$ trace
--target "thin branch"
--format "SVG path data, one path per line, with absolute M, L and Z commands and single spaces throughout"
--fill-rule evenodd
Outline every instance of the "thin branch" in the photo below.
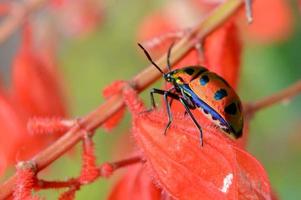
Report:
M 36 163 L 38 171 L 42 170 L 65 153 L 82 139 L 82 134 L 81 127 L 85 127 L 85 130 L 92 131 L 97 128 L 111 116 L 124 106 L 121 95 L 119 94 L 111 97 L 94 111 L 90 113 L 79 121 L 79 126 L 75 126 L 46 149 L 32 158 L 32 161 Z M 185 37 L 176 44 L 173 50 L 171 58 L 171 64 L 175 63 L 189 52 L 188 51 L 194 47 L 196 42 L 200 40 L 217 28 L 240 8 L 243 4 L 245 0 L 229 0 L 222 4 L 206 18 L 201 22 Z M 131 86 L 135 88 L 138 92 L 142 91 L 162 76 L 153 66 L 149 66 L 137 75 L 129 82 Z M 0 186 L 0 199 L 4 199 L 11 195 L 16 179 L 16 174 Z M 167 70 L 167 66 L 165 65 L 166 59 L 166 54 L 155 62 L 162 67 L 163 72 Z
M 7 40 L 25 21 L 27 16 L 40 7 L 46 0 L 26 0 L 28 1 L 24 1 L 24 3 L 11 3 L 10 10 L 9 14 L 5 18 L 0 25 L 0 44 Z
M 56 181 L 38 180 L 37 183 L 38 189 L 48 189 L 52 188 L 54 189 L 71 187 L 72 186 L 77 188 L 81 187 L 82 183 L 81 184 L 78 178 L 72 178 L 65 181 Z M 106 164 L 107 164 L 113 167 L 113 172 L 114 172 L 118 169 L 120 169 L 124 167 L 128 167 L 128 166 L 142 162 L 142 160 L 140 156 L 136 156 L 129 158 L 114 162 L 109 163 L 105 163 L 100 166 L 99 169 L 102 170 L 101 168 Z M 99 173 L 98 179 L 100 176 L 101 178 L 103 174 L 101 173 Z
M 256 112 L 280 102 L 287 100 L 288 100 L 301 93 L 301 80 L 298 81 L 290 86 L 274 94 L 263 99 L 250 103 L 246 104 L 246 109 L 245 111 L 247 116 L 251 116 Z

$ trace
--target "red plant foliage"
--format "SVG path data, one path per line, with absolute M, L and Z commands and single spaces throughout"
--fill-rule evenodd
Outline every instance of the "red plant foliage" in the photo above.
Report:
M 58 83 L 59 82 L 49 69 L 47 63 L 44 63 L 37 52 L 34 49 L 31 39 L 31 29 L 28 24 L 24 29 L 23 38 L 23 42 L 14 60 L 13 66 L 12 79 L 12 94 L 16 101 L 29 116 L 35 115 L 40 116 L 59 116 L 64 117 L 66 114 L 66 108 L 61 89 Z
M 128 170 L 125 175 L 121 178 L 115 186 L 110 195 L 108 198 L 110 200 L 122 200 L 120 199 L 127 200 L 160 200 L 162 191 L 156 186 L 153 183 L 150 176 L 140 163 L 139 165 L 133 166 L 128 168 Z
M 7 165 L 11 164 L 19 153 L 18 147 L 30 147 L 20 156 L 27 158 L 55 139 L 56 135 L 50 138 L 44 133 L 56 133 L 60 135 L 71 128 L 78 128 L 82 133 L 83 150 L 82 157 L 82 168 L 78 177 L 63 181 L 42 181 L 37 178 L 34 164 L 19 162 L 16 175 L 17 179 L 13 199 L 39 199 L 31 194 L 33 189 L 54 188 L 68 188 L 58 199 L 65 200 L 74 199 L 76 193 L 82 185 L 94 182 L 98 177 L 110 177 L 116 169 L 140 162 L 135 166 L 131 167 L 114 188 L 109 197 L 110 200 L 127 199 L 161 199 L 168 200 L 175 199 L 249 199 L 271 199 L 271 193 L 270 184 L 264 169 L 256 159 L 243 149 L 248 125 L 244 130 L 244 138 L 240 141 L 233 141 L 221 130 L 199 112 L 194 110 L 195 115 L 202 126 L 204 136 L 203 140 L 204 146 L 200 145 L 199 132 L 188 116 L 183 115 L 183 107 L 176 103 L 172 108 L 173 121 L 167 135 L 162 135 L 168 121 L 165 109 L 156 109 L 148 111 L 138 96 L 137 92 L 123 81 L 117 81 L 103 90 L 104 97 L 108 99 L 117 94 L 122 94 L 125 102 L 133 116 L 132 133 L 142 156 L 128 159 L 113 163 L 105 163 L 99 166 L 96 165 L 95 149 L 91 134 L 76 120 L 63 120 L 67 113 L 60 83 L 53 67 L 55 62 L 39 53 L 34 48 L 31 39 L 31 28 L 27 25 L 24 32 L 22 45 L 14 61 L 13 84 L 10 96 L 4 92 L 0 91 L 0 139 L 1 148 L 0 161 L 0 173 Z M 209 35 L 202 44 L 202 52 L 192 48 L 173 68 L 191 65 L 202 64 L 223 77 L 236 89 L 238 81 L 240 67 L 241 45 L 236 24 L 231 19 Z M 162 46 L 154 51 L 159 54 L 166 51 L 170 44 L 185 34 L 180 25 L 174 23 L 165 15 L 157 13 L 146 20 L 138 36 L 144 40 L 155 37 L 160 38 L 153 47 Z M 78 0 L 74 2 L 66 0 L 52 0 L 52 6 L 56 11 L 68 8 L 67 19 L 79 19 L 73 27 L 86 31 L 94 28 L 99 19 L 98 11 L 90 1 Z M 105 121 L 103 127 L 109 130 L 115 127 L 123 116 L 125 109 L 121 109 Z M 35 115 L 51 118 L 34 118 L 30 120 L 27 127 L 31 135 L 25 130 L 25 125 L 28 118 Z M 205 9 L 212 9 L 211 5 Z
M 49 2 L 53 9 L 53 12 L 57 18 L 57 22 L 60 26 L 60 31 L 64 33 L 65 35 L 70 36 L 80 37 L 86 35 L 96 29 L 98 25 L 102 23 L 104 15 L 103 3 L 102 1 L 88 0 L 53 0 Z M 64 28 L 68 26 L 68 29 Z
M 0 91 L 0 139 L 1 159 L 0 168 L 0 174 L 7 167 L 14 163 L 19 159 L 27 159 L 53 141 L 57 136 L 48 135 L 48 137 L 41 137 L 37 135 L 30 135 L 26 129 L 26 124 L 28 119 L 33 116 L 46 117 L 59 117 L 61 118 L 66 116 L 67 111 L 62 93 L 62 89 L 57 76 L 47 63 L 45 63 L 38 53 L 34 51 L 31 35 L 31 27 L 27 24 L 24 28 L 22 44 L 14 59 L 12 77 L 12 87 L 9 93 L 5 91 Z M 48 132 L 53 131 L 48 128 Z M 58 128 L 51 127 L 53 128 L 53 130 Z M 38 124 L 30 124 L 34 125 Z
M 286 39 L 292 31 L 293 27 L 293 21 L 292 12 L 288 1 L 284 0 L 266 0 L 262 1 L 255 0 L 253 6 L 254 21 L 249 27 L 245 27 L 248 31 L 249 35 L 254 39 L 260 42 L 271 42 Z
M 110 85 L 105 88 L 104 88 L 103 92 L 103 96 L 107 99 L 116 94 L 120 93 L 125 83 L 124 81 L 115 81 Z M 108 131 L 109 131 L 113 128 L 119 123 L 123 116 L 125 111 L 124 107 L 123 109 L 121 109 L 107 120 L 102 126 Z
M 159 111 L 146 112 L 142 102 L 138 98 L 136 93 L 129 89 L 124 92 L 125 97 L 125 101 L 133 115 L 133 133 L 138 145 L 142 150 L 147 161 L 147 166 L 155 182 L 164 190 L 173 197 L 181 199 L 243 199 L 244 195 L 248 196 L 250 194 L 260 200 L 262 196 L 266 199 L 270 199 L 270 186 L 265 172 L 259 162 L 249 154 L 241 149 L 220 130 L 212 125 L 210 121 L 202 121 L 202 125 L 204 132 L 204 146 L 200 147 L 198 132 L 189 118 L 182 115 L 178 115 L 174 114 L 173 123 L 166 136 L 163 135 L 163 131 L 166 125 L 167 120 L 165 112 Z
M 241 43 L 236 25 L 232 22 L 228 22 L 218 29 L 212 33 L 205 39 L 204 46 L 204 53 L 205 57 L 206 65 L 210 70 L 218 74 L 224 78 L 233 88 L 237 88 L 240 69 L 241 49 Z

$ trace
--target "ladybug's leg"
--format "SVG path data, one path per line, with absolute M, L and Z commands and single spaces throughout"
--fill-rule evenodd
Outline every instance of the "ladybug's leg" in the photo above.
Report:
M 164 94 L 164 100 L 165 102 L 168 115 L 168 122 L 165 128 L 164 135 L 166 135 L 167 131 L 169 128 L 172 122 L 172 117 L 171 110 L 170 106 L 171 107 L 169 103 L 167 98 L 169 93 L 166 91 Z
M 174 89 L 174 88 L 169 89 L 168 91 L 164 90 L 160 90 L 160 89 L 153 88 L 150 92 L 151 102 L 153 110 L 155 107 L 156 109 L 155 97 L 154 99 L 154 94 L 158 94 L 163 95 L 166 93 L 167 93 L 167 96 L 171 97 L 173 99 L 177 99 L 177 100 L 179 99 L 178 95 L 170 92 L 170 91 Z
M 200 132 L 200 142 L 203 147 L 203 135 L 201 126 L 199 124 L 190 110 L 189 106 L 185 99 L 181 97 L 180 96 L 179 100 L 183 105 L 185 107 L 186 111 L 189 115 L 193 121 L 195 125 L 196 125 Z
M 151 97 L 151 101 L 154 109 L 156 107 L 155 105 L 154 94 L 158 94 L 163 95 L 165 104 L 166 104 L 166 108 L 168 116 L 168 122 L 165 129 L 164 134 L 165 136 L 167 132 L 167 131 L 170 126 L 172 122 L 172 115 L 171 111 L 170 104 L 168 101 L 168 97 L 172 98 L 170 99 L 175 99 L 179 100 L 180 97 L 178 95 L 171 92 L 174 88 L 172 88 L 167 91 L 154 88 L 153 88 L 150 93 Z

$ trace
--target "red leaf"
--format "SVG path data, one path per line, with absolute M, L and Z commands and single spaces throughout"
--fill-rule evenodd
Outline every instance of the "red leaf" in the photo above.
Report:
M 224 25 L 209 35 L 205 40 L 204 44 L 204 48 L 205 60 L 209 69 L 223 77 L 233 88 L 237 88 L 240 67 L 241 47 L 241 43 L 239 38 L 238 31 L 236 26 L 233 22 L 229 22 Z
M 30 116 L 34 115 L 51 116 L 60 116 L 62 117 L 66 115 L 66 110 L 62 94 L 62 90 L 59 85 L 57 80 L 49 70 L 45 64 L 33 50 L 31 46 L 31 42 L 30 31 L 28 27 L 25 28 L 24 33 L 23 43 L 21 47 L 14 60 L 12 76 L 13 94 L 17 102 L 21 105 L 23 110 Z
M 251 37 L 261 42 L 272 42 L 276 40 L 281 40 L 287 38 L 292 31 L 293 25 L 293 20 L 292 13 L 288 1 L 284 0 L 259 0 L 254 1 L 253 8 L 254 22 L 246 28 L 250 31 L 249 32 Z
M 151 175 L 161 188 L 173 197 L 180 199 L 238 199 L 248 197 L 256 197 L 256 199 L 269 199 L 270 193 L 268 180 L 264 170 L 257 160 L 236 146 L 233 140 L 226 136 L 224 132 L 212 125 L 210 121 L 205 118 L 198 118 L 202 126 L 204 146 L 200 146 L 199 136 L 199 132 L 195 127 L 190 118 L 179 114 L 173 113 L 173 120 L 172 125 L 168 131 L 166 137 L 163 133 L 167 123 L 167 113 L 156 110 L 144 112 L 144 107 L 141 101 L 133 90 L 129 89 L 124 91 L 124 99 L 133 115 L 133 134 L 140 148 L 144 154 Z
M 141 42 L 145 42 L 149 43 L 151 48 L 148 47 L 148 45 L 145 45 L 145 49 L 146 48 L 154 51 L 151 51 L 154 58 L 158 57 L 159 56 L 165 52 L 173 41 L 178 38 L 176 38 L 169 35 L 173 35 L 172 33 L 179 31 L 179 29 L 178 25 L 173 22 L 163 11 L 158 11 L 156 12 L 151 14 L 143 19 L 139 28 L 138 29 L 137 40 Z
M 147 172 L 142 166 L 143 165 L 138 165 L 130 167 L 129 167 L 127 172 L 121 179 L 114 187 L 108 199 L 111 200 L 161 200 L 161 190 L 153 184 L 151 179 Z
M 214 128 L 207 127 L 209 124 L 202 123 L 204 138 L 204 146 L 200 147 L 200 142 L 198 136 L 198 131 L 196 131 L 190 119 L 174 116 L 173 121 L 173 125 L 168 132 L 166 136 L 162 135 L 167 122 L 166 113 L 158 112 L 154 112 L 148 114 L 140 115 L 134 119 L 133 132 L 134 136 L 148 161 L 152 172 L 159 185 L 167 191 L 171 195 L 176 198 L 183 199 L 210 199 L 235 199 L 237 194 L 236 183 L 237 183 L 234 152 L 229 144 L 228 139 L 221 132 Z M 224 193 L 221 191 L 225 177 L 232 176 L 230 186 Z
M 238 179 L 239 177 L 238 183 L 239 189 L 238 187 L 239 196 L 238 194 L 239 199 L 249 199 L 264 199 L 266 200 L 271 199 L 271 193 L 270 184 L 266 173 L 264 169 L 260 163 L 251 155 L 247 152 L 239 148 L 234 147 L 234 148 L 236 152 L 236 157 L 238 165 Z
M 103 96 L 107 99 L 108 99 L 112 96 L 118 94 L 120 94 L 125 84 L 125 81 L 115 81 L 104 89 L 103 92 Z M 111 116 L 104 122 L 102 126 L 108 131 L 110 131 L 110 130 L 118 125 L 124 115 L 125 110 L 126 109 L 122 108 L 121 109 Z
M 55 16 L 61 30 L 66 36 L 80 37 L 84 36 L 90 33 L 96 29 L 98 25 L 102 23 L 104 15 L 103 1 L 85 0 L 52 0 L 53 12 L 53 16 Z
M 2 174 L 6 167 L 11 164 L 15 162 L 16 158 L 16 154 L 20 149 L 22 142 L 27 141 L 27 136 L 25 126 L 25 120 L 21 118 L 19 114 L 18 109 L 11 101 L 2 94 L 0 94 L 0 153 L 0 174 Z

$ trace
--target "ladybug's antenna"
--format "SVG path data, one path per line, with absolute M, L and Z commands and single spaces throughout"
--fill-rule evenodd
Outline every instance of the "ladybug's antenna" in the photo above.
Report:
M 150 62 L 163 74 L 165 74 L 159 66 L 154 62 L 149 54 L 145 48 L 139 43 L 138 44 L 139 46 L 144 52 Z
M 167 59 L 167 65 L 170 72 L 171 70 L 171 65 L 170 61 L 171 51 L 174 45 L 174 43 L 172 43 L 169 48 L 168 50 Z

